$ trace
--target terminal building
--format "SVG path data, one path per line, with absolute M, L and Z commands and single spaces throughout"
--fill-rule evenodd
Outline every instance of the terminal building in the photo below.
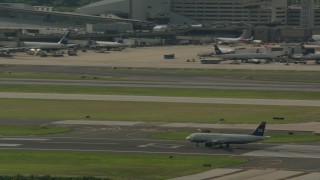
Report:
M 25 28 L 34 27 L 46 29 L 61 28 L 67 28 L 82 29 L 86 32 L 90 33 L 95 32 L 112 32 L 112 30 L 116 30 L 120 32 L 130 32 L 137 29 L 141 31 L 144 29 L 140 22 L 152 22 L 154 27 L 156 24 L 163 25 L 167 25 L 179 27 L 203 27 L 220 28 L 220 32 L 225 28 L 234 28 L 241 32 L 240 28 L 247 27 L 248 32 L 253 31 L 255 35 L 259 35 L 257 38 L 282 41 L 285 38 L 289 39 L 295 36 L 299 36 L 298 39 L 305 39 L 312 34 L 320 34 L 320 0 L 195 0 L 102 0 L 77 9 L 75 13 L 57 12 L 53 8 L 40 6 L 34 7 L 29 5 L 21 4 L 0 3 L 0 28 L 5 28 L 9 29 L 12 27 Z M 239 28 L 238 24 L 244 25 Z
M 298 1 L 290 0 L 217 0 L 123 0 L 102 0 L 77 9 L 75 13 L 68 13 L 70 14 L 56 12 L 52 7 L 48 7 L 38 6 L 34 7 L 23 4 L 0 3 L 1 12 L 0 18 L 12 18 L 21 19 L 21 21 L 30 21 L 34 20 L 39 21 L 35 24 L 46 24 L 50 23 L 64 26 L 68 24 L 72 26 L 83 26 L 83 24 L 99 24 L 101 19 L 103 23 L 103 18 L 119 18 L 131 19 L 154 22 L 158 24 L 173 24 L 182 25 L 203 24 L 226 23 L 243 23 L 257 25 L 274 25 L 291 26 L 311 28 L 314 27 L 320 27 L 320 10 L 318 0 L 300 0 L 300 6 L 297 6 Z M 11 9 L 18 9 L 21 11 L 13 10 Z M 95 19 L 93 22 L 90 18 Z M 98 17 L 101 17 L 98 21 Z
M 260 24 L 273 23 L 278 23 L 285 24 L 286 20 L 287 0 L 209 0 L 143 0 L 132 0 L 106 0 L 88 5 L 78 9 L 77 12 L 85 14 L 96 15 L 114 14 L 121 17 L 137 19 L 141 20 L 154 21 L 160 23 L 184 24 L 201 23 L 231 22 L 254 23 Z

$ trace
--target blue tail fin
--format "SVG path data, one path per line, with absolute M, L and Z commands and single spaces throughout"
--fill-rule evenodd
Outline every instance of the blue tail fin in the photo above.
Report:
M 122 33 L 117 39 L 116 42 L 119 43 L 123 43 L 123 38 L 124 40 L 123 35 Z
M 217 45 L 214 45 L 215 54 L 218 55 L 224 54 L 222 52 Z
M 306 49 L 304 45 L 304 43 L 302 43 L 301 46 L 302 54 L 304 55 L 308 55 L 309 54 Z
M 70 36 L 70 32 L 67 32 L 63 37 L 58 43 L 63 44 L 68 44 L 68 43 Z
M 259 136 L 263 136 L 264 134 L 266 123 L 267 122 L 261 122 L 261 123 L 257 128 L 251 135 Z

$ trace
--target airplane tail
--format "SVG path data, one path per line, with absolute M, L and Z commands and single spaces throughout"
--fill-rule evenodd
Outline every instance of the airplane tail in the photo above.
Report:
M 215 53 L 216 55 L 220 55 L 223 54 L 221 50 L 219 49 L 218 45 L 215 44 L 214 47 Z
M 68 43 L 70 36 L 70 32 L 68 31 L 58 43 L 61 44 L 68 44 Z
M 301 46 L 302 54 L 304 55 L 308 55 L 309 54 L 306 49 L 304 45 L 304 43 L 302 43 Z
M 240 37 L 239 36 L 239 40 L 244 40 L 246 36 L 246 30 L 243 30 L 243 31 Z
M 124 40 L 123 35 L 122 33 L 117 39 L 116 42 L 119 43 L 123 43 L 123 38 Z
M 266 123 L 267 122 L 261 122 L 261 123 L 257 128 L 251 135 L 259 136 L 263 136 L 264 134 Z

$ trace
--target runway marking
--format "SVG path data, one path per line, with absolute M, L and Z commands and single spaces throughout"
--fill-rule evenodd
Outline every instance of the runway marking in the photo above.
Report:
M 23 145 L 21 144 L 8 144 L 0 143 L 0 147 L 17 147 Z
M 162 144 L 152 143 L 148 143 L 150 144 L 140 145 L 136 147 L 143 148 L 152 147 L 161 148 L 172 149 L 176 149 L 184 146 L 186 145 L 182 145 L 168 144 Z
M 90 120 L 65 120 L 61 121 L 54 122 L 51 124 L 55 124 L 72 125 L 101 125 L 117 127 L 118 126 L 131 126 L 140 124 L 143 122 L 133 121 L 106 121 Z
M 120 95 L 105 95 L 83 94 L 67 94 L 45 93 L 14 93 L 0 92 L 0 98 L 15 99 L 43 99 L 66 100 L 85 100 L 108 101 L 136 102 L 148 102 L 185 103 L 191 103 L 214 104 L 220 104 L 253 105 L 266 105 L 289 106 L 293 106 L 320 107 L 320 100 L 295 100 L 273 99 L 249 99 L 227 98 L 219 98 L 187 97 L 179 97 L 157 96 L 142 96 Z M 66 120 L 63 124 L 69 124 Z M 134 122 L 139 124 L 142 122 Z M 93 124 L 96 121 L 92 121 Z M 100 123 L 96 125 L 101 125 Z M 128 125 L 131 126 L 131 124 Z
M 94 145 L 117 145 L 120 143 L 89 143 L 75 142 L 42 142 L 40 143 L 51 144 L 79 144 Z
M 13 141 L 47 141 L 51 139 L 36 138 L 0 138 L 0 140 Z

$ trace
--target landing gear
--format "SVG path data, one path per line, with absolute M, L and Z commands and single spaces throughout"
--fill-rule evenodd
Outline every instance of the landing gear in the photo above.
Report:
M 196 143 L 196 147 L 199 147 L 199 143 Z

